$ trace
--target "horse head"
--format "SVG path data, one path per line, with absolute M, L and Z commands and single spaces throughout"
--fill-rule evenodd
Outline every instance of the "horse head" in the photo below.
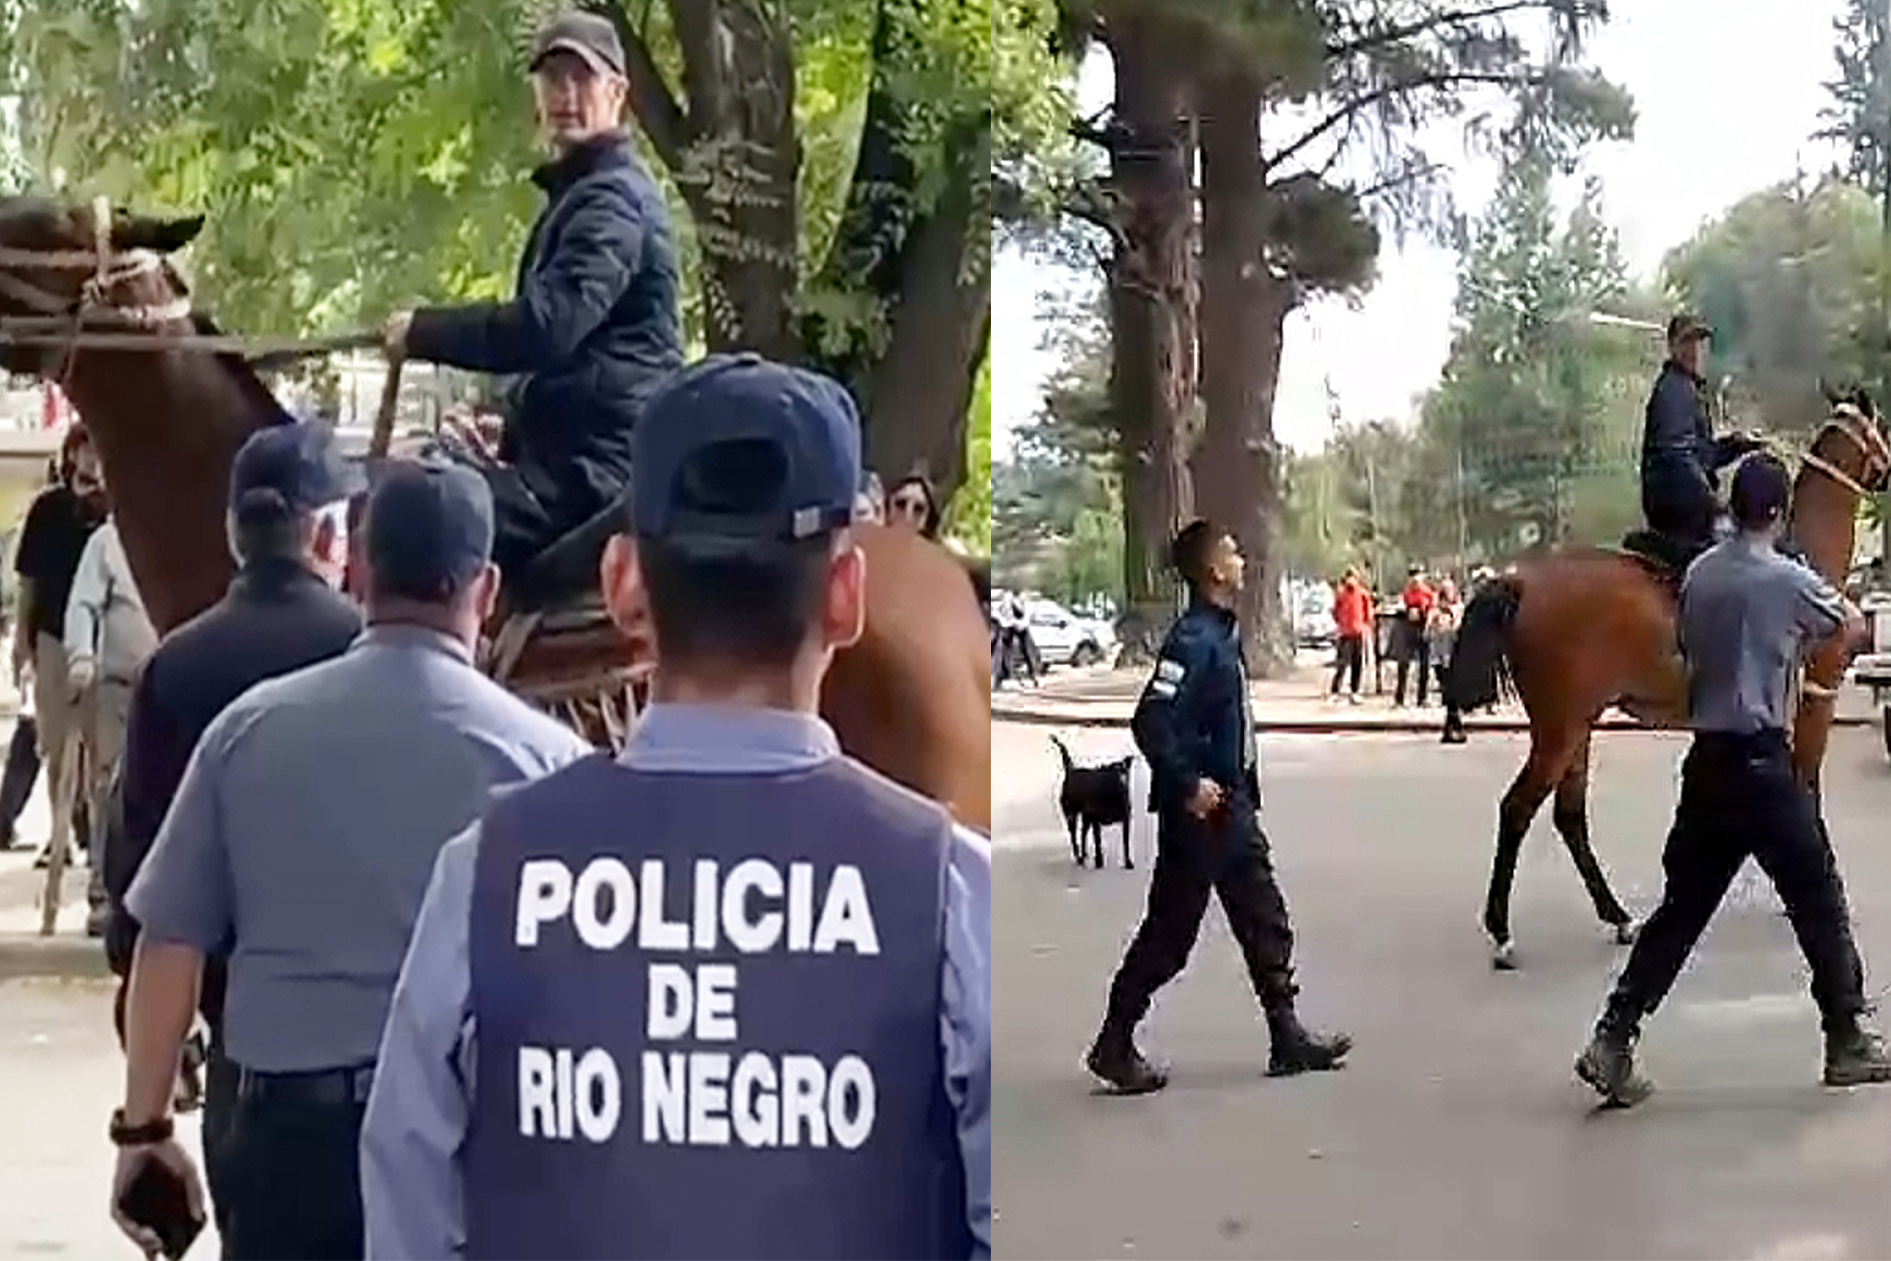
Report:
M 78 324 L 137 329 L 189 319 L 188 288 L 167 257 L 200 234 L 203 217 L 159 218 L 111 209 L 102 197 L 88 207 L 36 197 L 0 197 L 0 327 L 14 333 L 37 335 L 25 346 L 16 340 L 0 346 L 0 366 L 17 373 L 58 377 L 68 368 L 69 350 L 56 345 L 56 331 L 75 329 Z
M 1887 433 L 1885 419 L 1868 390 L 1861 383 L 1835 388 L 1821 380 L 1820 388 L 1829 405 L 1829 416 L 1814 437 L 1804 461 L 1862 498 L 1883 492 L 1891 482 L 1891 434 Z

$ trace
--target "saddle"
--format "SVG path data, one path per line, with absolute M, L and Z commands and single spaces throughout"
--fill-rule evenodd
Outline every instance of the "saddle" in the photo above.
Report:
M 1705 549 L 1699 543 L 1681 539 L 1646 528 L 1630 531 L 1622 540 L 1621 550 L 1650 570 L 1654 575 L 1678 590 L 1689 564 Z
M 620 509 L 612 505 L 554 542 L 517 580 L 504 581 L 498 610 L 489 627 L 480 666 L 500 685 L 565 721 L 601 747 L 620 748 L 638 708 L 638 701 L 654 663 L 654 639 L 648 627 L 634 628 L 629 636 L 612 621 L 598 589 L 598 565 L 605 544 L 618 527 Z

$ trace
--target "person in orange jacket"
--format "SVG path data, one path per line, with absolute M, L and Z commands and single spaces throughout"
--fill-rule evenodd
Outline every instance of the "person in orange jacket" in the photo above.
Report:
M 1329 694 L 1338 697 L 1342 677 L 1348 675 L 1348 698 L 1351 703 L 1358 704 L 1365 643 L 1372 626 L 1372 601 L 1356 567 L 1349 566 L 1336 590 L 1334 612 L 1337 633 L 1335 666 Z

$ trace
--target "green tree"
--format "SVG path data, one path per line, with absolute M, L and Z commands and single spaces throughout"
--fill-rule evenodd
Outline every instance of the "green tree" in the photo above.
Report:
M 739 346 L 817 365 L 844 379 L 863 403 L 871 460 L 895 475 L 920 463 L 950 495 L 966 475 L 967 417 L 987 338 L 989 167 L 994 144 L 1029 145 L 1057 81 L 1042 72 L 1051 14 L 1041 0 L 876 0 L 870 5 L 831 0 L 605 0 L 626 39 L 640 140 L 679 208 L 678 231 L 693 262 L 689 325 L 709 349 Z M 528 94 L 519 69 L 529 31 L 553 6 L 545 0 L 466 4 L 451 0 L 19 0 L 5 9 L 7 78 L 19 102 L 20 149 L 43 185 L 61 171 L 75 188 L 202 209 L 212 221 L 196 255 L 202 290 L 235 327 L 313 331 L 373 318 L 404 302 L 489 296 L 504 291 L 538 196 L 522 176 L 534 157 Z
M 1732 376 L 1729 406 L 1754 424 L 1801 435 L 1826 415 L 1818 380 L 1869 379 L 1875 367 L 1872 339 L 1881 261 L 1877 209 L 1864 189 L 1829 178 L 1808 189 L 1791 181 L 1748 195 L 1668 255 L 1662 266 L 1667 287 L 1696 307 L 1715 330 L 1711 363 Z
M 1652 367 L 1645 336 L 1594 324 L 1591 314 L 1640 312 L 1646 300 L 1633 294 L 1615 236 L 1605 223 L 1599 186 L 1591 180 L 1573 212 L 1559 223 L 1553 200 L 1555 164 L 1541 152 L 1523 150 L 1507 160 L 1490 207 L 1470 232 L 1462 258 L 1452 347 L 1440 380 L 1422 404 L 1421 436 L 1430 453 L 1424 479 L 1449 488 L 1441 517 L 1452 529 L 1426 540 L 1433 552 L 1443 544 L 1452 555 L 1502 557 L 1526 542 L 1597 542 L 1632 524 L 1635 501 L 1635 442 L 1640 428 L 1633 400 Z

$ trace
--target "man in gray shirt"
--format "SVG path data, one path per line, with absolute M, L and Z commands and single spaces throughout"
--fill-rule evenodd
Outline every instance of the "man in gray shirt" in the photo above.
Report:
M 1613 1106 L 1632 1106 L 1653 1090 L 1636 1069 L 1633 1050 L 1641 1022 L 1665 997 L 1740 867 L 1750 855 L 1758 862 L 1783 900 L 1808 966 L 1825 1036 L 1824 1082 L 1835 1087 L 1891 1081 L 1891 1061 L 1880 1039 L 1861 1023 L 1867 1004 L 1843 886 L 1812 795 L 1793 775 L 1788 738 L 1788 693 L 1793 671 L 1808 649 L 1842 634 L 1855 639 L 1863 629 L 1858 612 L 1822 577 L 1776 550 L 1790 497 L 1790 477 L 1777 459 L 1763 454 L 1750 457 L 1734 476 L 1729 502 L 1738 533 L 1702 554 L 1688 570 L 1680 598 L 1680 634 L 1688 671 L 1688 708 L 1694 740 L 1683 766 L 1680 797 L 1663 856 L 1665 883 L 1661 904 L 1647 922 L 1609 999 L 1591 1042 L 1576 1062 L 1576 1074 Z
M 132 1239 L 150 1252 L 156 1238 L 124 1217 L 117 1201 L 141 1168 L 154 1159 L 179 1176 L 201 1205 L 196 1170 L 171 1137 L 170 1096 L 205 954 L 229 952 L 224 1044 L 240 1072 L 237 1103 L 222 1157 L 242 1176 L 230 1179 L 227 1257 L 361 1257 L 364 1249 L 358 1154 L 359 1133 L 382 1029 L 408 941 L 439 847 L 481 813 L 494 788 L 540 776 L 589 752 L 577 736 L 480 675 L 471 656 L 497 588 L 490 492 L 469 470 L 391 463 L 370 497 L 366 517 L 367 631 L 343 657 L 258 685 L 223 710 L 198 743 L 174 803 L 126 899 L 143 930 L 132 969 L 127 1017 L 127 1092 L 111 1133 L 120 1150 L 113 1191 L 114 1215 Z

